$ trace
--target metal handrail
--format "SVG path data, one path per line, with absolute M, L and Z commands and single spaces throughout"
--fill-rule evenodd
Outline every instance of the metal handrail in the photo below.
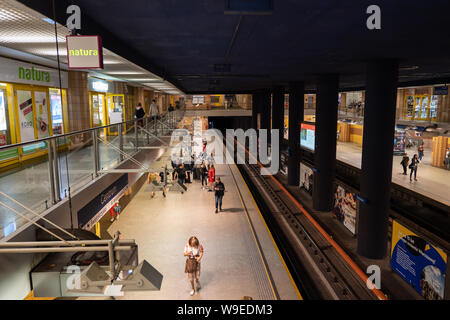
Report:
M 135 119 L 129 120 L 123 122 L 119 122 L 112 124 L 101 126 L 75 131 L 68 133 L 56 135 L 51 136 L 30 141 L 22 142 L 8 145 L 4 146 L 0 146 L 0 151 L 16 148 L 31 144 L 36 144 L 42 142 L 46 142 L 46 141 L 58 139 L 81 134 L 111 127 L 125 124 L 130 123 L 136 123 L 137 121 L 142 119 Z M 150 115 L 143 118 L 150 118 Z M 176 114 L 177 111 L 171 111 Z

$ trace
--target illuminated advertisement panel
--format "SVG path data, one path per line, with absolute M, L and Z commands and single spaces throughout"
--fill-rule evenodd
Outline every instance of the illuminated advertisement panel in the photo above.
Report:
M 314 151 L 315 147 L 315 125 L 313 124 L 301 123 L 300 140 L 300 146 L 308 149 Z

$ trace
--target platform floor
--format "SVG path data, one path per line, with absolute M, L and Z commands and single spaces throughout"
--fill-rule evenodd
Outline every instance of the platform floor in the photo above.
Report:
M 431 166 L 431 150 L 425 150 L 424 157 L 418 167 L 417 174 L 417 181 L 410 182 L 409 175 L 410 171 L 408 168 L 408 175 L 403 175 L 403 169 L 400 163 L 402 158 L 401 156 L 394 156 L 393 161 L 392 178 L 392 182 L 450 206 L 450 171 L 442 168 Z M 362 147 L 355 143 L 351 143 L 337 142 L 337 159 L 361 169 Z M 406 150 L 410 160 L 418 150 L 410 148 Z
M 243 180 L 235 166 L 216 165 L 216 175 L 221 177 L 226 189 L 223 206 L 224 212 L 215 214 L 214 193 L 201 189 L 201 184 L 197 179 L 187 185 L 188 191 L 183 194 L 170 191 L 166 199 L 159 193 L 152 199 L 144 184 L 138 193 L 122 212 L 119 219 L 112 224 L 107 231 L 112 234 L 119 229 L 124 239 L 129 238 L 135 239 L 139 247 L 139 260 L 145 259 L 163 274 L 161 291 L 128 292 L 122 297 L 115 299 L 240 299 L 245 296 L 249 296 L 256 300 L 273 300 L 278 295 L 280 299 L 297 299 L 302 298 L 293 283 L 259 212 Z M 204 248 L 204 256 L 202 260 L 200 280 L 202 287 L 194 296 L 190 296 L 190 285 L 184 270 L 185 259 L 183 255 L 184 247 L 191 235 L 197 236 Z M 253 224 L 266 262 L 265 266 L 251 230 L 249 220 Z M 153 167 L 161 166 L 170 161 L 167 153 Z M 243 204 L 247 207 L 248 219 Z M 238 193 L 242 193 L 242 202 Z

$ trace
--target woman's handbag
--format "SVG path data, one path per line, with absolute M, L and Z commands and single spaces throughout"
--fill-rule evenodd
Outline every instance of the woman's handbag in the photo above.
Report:
M 185 269 L 185 273 L 195 273 L 197 271 L 198 265 L 198 261 L 194 258 L 188 258 L 186 261 Z

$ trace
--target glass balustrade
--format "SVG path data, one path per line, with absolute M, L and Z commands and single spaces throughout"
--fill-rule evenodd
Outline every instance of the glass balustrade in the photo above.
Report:
M 37 218 L 30 210 L 37 214 L 43 214 L 58 202 L 67 200 L 68 196 L 79 190 L 95 179 L 134 155 L 143 147 L 161 144 L 160 138 L 169 135 L 183 117 L 184 111 L 178 110 L 166 114 L 157 119 L 146 118 L 138 124 L 135 120 L 106 126 L 98 127 L 62 135 L 0 147 L 0 152 L 16 149 L 19 155 L 25 154 L 28 149 L 33 148 L 40 152 L 39 156 L 9 168 L 4 168 L 0 173 L 0 239 L 12 234 L 19 229 Z

